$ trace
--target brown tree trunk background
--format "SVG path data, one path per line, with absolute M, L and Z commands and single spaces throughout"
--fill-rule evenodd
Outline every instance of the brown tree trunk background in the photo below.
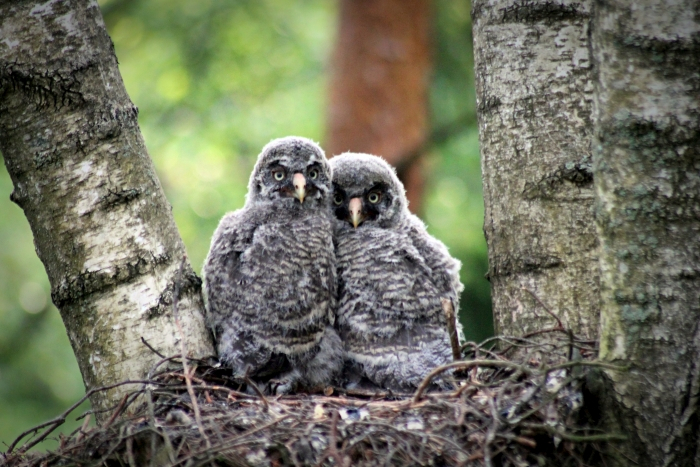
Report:
M 332 60 L 327 139 L 325 146 L 329 155 L 336 155 L 346 151 L 371 153 L 382 156 L 395 167 L 406 188 L 411 210 L 420 213 L 424 184 L 425 161 L 423 156 L 428 130 L 428 88 L 431 65 L 431 43 L 432 5 L 430 0 L 341 0 L 339 31 Z
M 200 282 L 185 257 L 186 253 L 166 199 L 147 152 L 137 122 L 137 110 L 125 91 L 112 45 L 96 2 L 69 0 L 58 2 L 0 2 L 0 149 L 15 188 L 10 198 L 22 208 L 32 229 L 37 254 L 43 263 L 51 285 L 52 300 L 60 311 L 87 390 L 131 379 L 142 379 L 160 357 L 147 348 L 142 339 L 167 356 L 179 354 L 182 337 L 191 356 L 204 357 L 214 352 L 204 321 Z M 90 400 L 97 411 L 117 404 L 125 387 L 95 394 Z M 176 325 L 172 304 L 176 292 L 180 292 L 178 312 L 182 334 Z

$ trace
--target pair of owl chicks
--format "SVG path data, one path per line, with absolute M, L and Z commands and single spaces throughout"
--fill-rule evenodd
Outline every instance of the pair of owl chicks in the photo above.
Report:
M 298 136 L 274 140 L 263 148 L 250 178 L 245 206 L 223 217 L 214 235 L 204 267 L 204 280 L 209 318 L 222 364 L 233 369 L 234 376 L 253 378 L 278 394 L 342 383 L 348 387 L 383 388 L 401 392 L 415 388 L 433 368 L 454 359 L 442 304 L 448 299 L 456 311 L 462 286 L 459 279 L 460 262 L 450 256 L 444 244 L 428 234 L 423 223 L 408 211 L 404 188 L 392 167 L 379 157 L 365 154 L 346 153 L 327 161 L 322 149 L 312 141 Z

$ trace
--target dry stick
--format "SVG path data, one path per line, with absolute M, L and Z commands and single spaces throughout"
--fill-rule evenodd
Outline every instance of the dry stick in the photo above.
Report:
M 567 335 L 569 339 L 569 359 L 571 360 L 573 356 L 574 340 L 574 336 L 573 331 L 569 328 L 564 328 L 564 327 L 559 317 L 554 314 L 540 299 L 534 292 L 525 287 L 520 287 L 529 293 L 550 315 L 554 317 L 558 324 L 558 330 L 564 331 Z
M 433 379 L 440 374 L 453 369 L 467 369 L 476 366 L 481 366 L 505 368 L 510 368 L 522 371 L 523 373 L 530 374 L 533 372 L 524 366 L 507 361 L 487 360 L 470 360 L 468 361 L 460 361 L 438 367 L 429 373 L 420 384 L 412 399 L 412 403 L 418 403 L 423 393 L 430 384 Z
M 142 343 L 148 347 L 151 351 L 160 357 L 160 358 L 164 359 L 168 358 L 163 355 L 163 354 L 159 352 L 153 347 L 142 337 L 141 338 Z
M 537 423 L 523 422 L 521 426 L 525 428 L 535 429 L 545 431 L 553 435 L 557 436 L 566 441 L 575 442 L 588 442 L 611 441 L 624 441 L 628 440 L 628 436 L 617 433 L 611 433 L 592 435 L 576 435 L 572 433 L 563 432 L 546 423 Z
M 291 417 L 291 415 L 285 415 L 264 425 L 256 427 L 240 434 L 228 440 L 217 447 L 220 452 L 236 447 L 239 441 L 251 435 L 264 430 L 273 426 Z M 212 448 L 207 448 L 207 449 L 194 452 L 172 464 L 171 467 L 177 466 L 187 462 L 194 458 L 203 454 L 207 454 Z
M 331 425 L 329 440 L 329 446 L 325 452 L 321 457 L 317 464 L 320 467 L 323 463 L 328 457 L 332 457 L 335 461 L 338 466 L 342 466 L 344 464 L 341 456 L 337 449 L 337 443 L 338 431 L 337 427 L 339 418 L 339 412 L 335 409 L 332 414 Z
M 137 467 L 137 463 L 136 463 L 134 454 L 133 445 L 133 439 L 132 435 L 133 427 L 129 426 L 127 429 L 127 437 L 126 442 L 127 460 L 129 467 Z
M 179 320 L 179 316 L 177 310 L 179 295 L 180 284 L 182 280 L 182 272 L 187 259 L 183 256 L 176 280 L 173 292 L 173 313 L 181 340 L 181 344 L 182 364 L 188 393 L 191 399 L 196 422 L 198 429 L 208 448 L 212 447 L 210 441 L 205 432 L 202 424 L 201 415 L 197 401 L 196 395 L 192 386 L 192 375 L 189 369 L 185 337 L 182 327 Z
M 192 376 L 191 380 L 199 384 L 202 387 L 192 388 L 194 389 L 207 391 L 207 390 L 228 392 L 227 393 L 231 396 L 239 397 L 247 399 L 255 399 L 255 396 L 237 391 L 231 389 L 224 386 L 216 385 L 208 385 L 204 380 L 197 377 Z M 174 378 L 181 379 L 185 379 L 184 375 L 177 373 L 167 373 L 167 376 Z M 178 389 L 180 386 L 173 386 L 172 389 Z
M 269 408 L 269 404 L 263 393 L 251 379 L 249 378 L 248 373 L 249 367 L 244 375 L 244 382 L 253 389 L 260 398 L 262 401 L 266 410 L 270 409 Z
M 493 396 L 488 389 L 483 389 L 488 399 L 488 404 L 491 411 L 491 418 L 492 422 L 487 429 L 482 448 L 484 455 L 484 460 L 485 466 L 490 467 L 492 466 L 492 459 L 491 444 L 494 440 L 498 429 L 500 425 L 498 416 L 498 412 L 496 409 Z
M 85 436 L 87 432 L 91 418 L 91 414 L 88 414 L 85 418 L 85 419 L 80 429 L 79 428 L 79 433 L 77 437 L 76 442 L 80 442 Z
M 125 394 L 116 408 L 106 423 L 103 428 L 106 429 L 111 426 L 118 416 L 122 411 L 128 399 L 129 395 L 130 394 Z
M 450 341 L 454 361 L 461 360 L 461 353 L 456 326 L 456 319 L 454 307 L 452 301 L 447 298 L 442 298 L 441 301 L 442 308 L 446 317 L 447 329 Z
M 550 310 L 540 299 L 535 293 L 526 287 L 521 287 L 521 290 L 523 290 L 529 293 L 542 307 L 545 311 L 557 321 L 558 325 L 559 328 L 564 329 L 565 329 L 559 317 Z
M 130 380 L 89 390 L 84 396 L 57 417 L 27 430 L 20 434 L 9 447 L 5 454 L 10 454 L 19 442 L 22 439 L 29 434 L 36 432 L 45 427 L 49 427 L 34 441 L 25 443 L 20 449 L 20 454 L 26 451 L 45 439 L 50 433 L 65 422 L 65 418 L 76 408 L 92 395 L 97 392 L 102 391 L 129 384 L 141 384 L 148 383 L 148 381 L 138 380 Z

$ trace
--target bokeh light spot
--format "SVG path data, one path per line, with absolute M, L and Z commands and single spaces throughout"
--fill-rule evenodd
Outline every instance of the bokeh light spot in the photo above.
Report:
M 205 219 L 211 218 L 219 215 L 222 203 L 222 198 L 219 192 L 212 188 L 204 188 L 192 194 L 190 198 L 190 206 L 194 213 L 198 216 Z
M 188 74 L 183 68 L 173 68 L 175 69 L 170 69 L 161 74 L 157 81 L 157 91 L 165 98 L 171 101 L 175 102 L 180 100 L 187 95 L 190 87 L 190 79 Z
M 19 298 L 19 302 L 21 306 L 27 313 L 34 314 L 41 312 L 45 307 L 47 303 L 47 296 L 42 286 L 35 282 L 26 282 L 20 287 Z
M 143 26 L 142 22 L 134 18 L 126 16 L 120 19 L 111 30 L 111 37 L 116 46 L 128 48 L 133 48 L 139 45 L 143 37 Z

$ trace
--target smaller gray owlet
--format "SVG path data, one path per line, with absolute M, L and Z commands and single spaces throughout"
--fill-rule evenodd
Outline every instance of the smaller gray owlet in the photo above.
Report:
M 453 357 L 442 300 L 449 300 L 456 312 L 463 287 L 459 278 L 460 262 L 450 255 L 443 243 L 428 234 L 423 223 L 408 211 L 404 188 L 391 166 L 379 157 L 366 154 L 346 153 L 329 160 L 333 171 L 333 199 L 336 222 L 336 252 L 338 267 L 338 293 L 337 328 L 346 350 L 346 376 L 350 386 L 367 384 L 398 391 L 412 390 L 417 387 L 426 375 L 437 366 L 451 362 Z M 461 325 L 456 327 L 461 335 Z
M 247 375 L 259 382 L 276 384 L 273 390 L 278 393 L 286 393 L 301 388 L 311 388 L 328 385 L 343 370 L 342 344 L 333 328 L 336 297 L 336 278 L 331 201 L 331 170 L 323 152 L 317 144 L 305 138 L 288 137 L 274 140 L 264 147 L 251 174 L 246 202 L 242 209 L 225 215 L 214 234 L 203 272 L 209 322 L 213 329 L 221 362 L 240 377 Z

